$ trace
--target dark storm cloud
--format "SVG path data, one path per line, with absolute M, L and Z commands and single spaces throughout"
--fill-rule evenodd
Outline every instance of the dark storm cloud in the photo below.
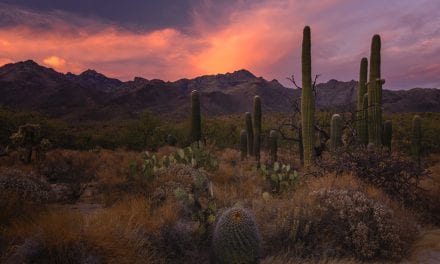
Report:
M 61 10 L 87 17 L 96 17 L 124 25 L 135 26 L 144 29 L 152 29 L 168 27 L 184 27 L 190 24 L 191 16 L 191 11 L 193 6 L 197 0 L 162 0 L 158 1 L 132 0 L 117 1 L 111 0 L 77 0 L 71 1 L 49 0 L 2 0 L 1 3 L 19 6 L 45 11 Z

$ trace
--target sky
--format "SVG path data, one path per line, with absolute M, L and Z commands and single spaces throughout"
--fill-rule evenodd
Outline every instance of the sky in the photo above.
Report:
M 230 0 L 160 0 L 156 1 L 136 0 L 117 1 L 113 0 L 0 0 L 0 65 L 30 59 L 61 72 L 72 72 L 77 74 L 88 69 L 93 69 L 106 75 L 126 81 L 138 76 L 150 79 L 155 78 L 172 81 L 182 78 L 193 78 L 201 75 L 231 72 L 241 69 L 246 69 L 269 80 L 276 79 L 287 86 L 291 85 L 286 78 L 294 74 L 297 82 L 301 83 L 300 58 L 303 26 L 310 25 L 312 33 L 312 74 L 320 74 L 319 83 L 333 79 L 347 81 L 359 79 L 359 64 L 362 57 L 369 58 L 371 39 L 374 34 L 380 34 L 382 41 L 382 76 L 386 81 L 384 89 L 407 89 L 416 87 L 440 88 L 440 0 Z

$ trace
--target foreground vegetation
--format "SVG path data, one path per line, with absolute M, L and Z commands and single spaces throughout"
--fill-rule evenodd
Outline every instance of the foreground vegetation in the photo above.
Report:
M 241 162 L 239 152 L 232 149 L 205 149 L 219 162 L 217 167 L 207 167 L 212 162 L 202 163 L 208 170 L 183 164 L 175 164 L 159 169 L 153 174 L 134 168 L 133 163 L 144 164 L 147 159 L 143 153 L 105 150 L 94 152 L 55 150 L 49 152 L 45 161 L 40 164 L 24 165 L 3 158 L 0 180 L 1 194 L 0 251 L 5 263 L 83 263 L 87 261 L 94 263 L 203 263 L 211 261 L 214 228 L 221 214 L 230 207 L 246 208 L 253 215 L 261 241 L 260 257 L 263 263 L 315 262 L 354 263 L 361 261 L 399 261 L 405 258 L 415 261 L 424 250 L 438 250 L 438 231 L 428 231 L 438 228 L 438 205 L 440 190 L 440 166 L 438 156 L 430 156 L 432 176 L 421 179 L 424 201 L 432 206 L 407 205 L 398 194 L 387 193 L 387 187 L 367 182 L 356 173 L 330 173 L 318 168 L 311 177 L 297 165 L 295 178 L 276 188 L 277 182 L 255 169 L 255 162 L 252 158 Z M 174 147 L 163 147 L 156 154 L 158 158 L 178 152 Z M 279 154 L 280 163 L 292 158 L 285 151 Z M 301 164 L 297 155 L 294 163 Z M 263 151 L 262 159 L 268 157 Z M 421 248 L 421 243 L 429 245 Z

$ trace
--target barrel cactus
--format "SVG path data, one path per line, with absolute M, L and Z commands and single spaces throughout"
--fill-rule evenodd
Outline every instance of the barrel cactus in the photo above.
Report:
M 276 130 L 272 130 L 270 131 L 269 140 L 269 164 L 272 164 L 277 161 L 277 147 L 278 149 L 277 142 L 277 132 Z
M 392 135 L 392 121 L 390 120 L 388 120 L 384 122 L 383 131 L 383 139 L 382 139 L 384 147 L 386 147 L 391 153 Z
M 412 129 L 411 148 L 412 156 L 415 162 L 417 162 L 420 166 L 421 160 L 421 140 L 422 136 L 421 125 L 421 120 L 420 116 L 416 115 L 415 115 L 412 121 Z
M 245 125 L 247 134 L 248 154 L 248 155 L 252 156 L 254 154 L 253 149 L 254 140 L 254 136 L 252 122 L 252 117 L 250 112 L 246 112 L 245 115 Z
M 357 99 L 357 118 L 356 127 L 360 142 L 365 146 L 368 142 L 368 124 L 366 118 L 366 114 L 364 114 L 364 97 L 367 92 L 367 87 L 368 63 L 368 59 L 364 57 L 361 59 L 360 68 Z M 368 98 L 367 101 L 368 104 Z
M 243 161 L 247 156 L 247 135 L 246 130 L 242 129 L 240 135 L 240 144 L 241 160 Z
M 306 26 L 303 32 L 302 55 L 301 59 L 302 61 L 302 84 L 301 107 L 302 136 L 303 143 L 304 159 L 304 164 L 306 167 L 312 165 L 314 160 L 314 144 L 315 140 L 314 121 L 315 104 L 312 84 L 311 69 L 311 36 L 310 27 Z
M 331 130 L 330 137 L 331 135 L 330 143 L 330 147 L 331 151 L 334 151 L 341 146 L 342 146 L 342 119 L 340 115 L 338 114 L 334 114 L 331 119 Z
M 200 141 L 202 137 L 201 126 L 201 117 L 200 102 L 200 98 L 199 93 L 197 90 L 193 90 L 191 94 L 191 112 L 192 110 L 191 117 L 191 138 L 192 142 L 198 142 Z
M 215 227 L 213 235 L 212 246 L 215 259 L 217 263 L 227 264 L 244 263 L 258 263 L 260 255 L 260 237 L 257 225 L 253 215 L 247 210 L 240 207 L 234 207 L 225 211 L 220 217 Z
M 381 77 L 381 56 L 380 52 L 381 48 L 381 40 L 379 35 L 374 35 L 372 39 L 371 47 L 370 64 L 370 69 L 368 87 L 369 108 L 368 115 L 369 120 L 368 129 L 369 143 L 372 143 L 379 147 L 382 143 L 381 141 L 382 137 L 382 86 L 385 81 Z

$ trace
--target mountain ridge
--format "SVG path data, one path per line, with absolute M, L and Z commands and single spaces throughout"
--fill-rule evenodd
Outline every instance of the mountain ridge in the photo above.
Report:
M 31 60 L 7 64 L 0 68 L 0 91 L 3 95 L 0 99 L 0 107 L 28 111 L 36 111 L 52 117 L 79 121 L 133 118 L 143 111 L 148 110 L 160 115 L 185 116 L 189 110 L 189 93 L 195 89 L 201 91 L 202 101 L 202 108 L 207 115 L 218 115 L 242 113 L 251 110 L 253 96 L 258 95 L 262 98 L 264 112 L 286 112 L 291 110 L 293 99 L 300 97 L 300 90 L 285 87 L 276 80 L 268 81 L 261 77 L 257 77 L 248 70 L 242 69 L 231 73 L 199 76 L 193 79 L 184 78 L 173 82 L 156 79 L 149 80 L 141 77 L 136 77 L 132 80 L 124 82 L 114 78 L 110 78 L 94 70 L 89 69 L 77 75 L 72 73 L 64 74 L 38 64 Z M 433 88 L 416 88 L 409 90 L 400 90 L 396 91 L 384 90 L 383 96 L 384 110 L 390 112 L 440 112 L 440 90 Z M 343 82 L 333 79 L 325 83 L 316 84 L 317 95 L 316 99 L 317 107 L 321 109 L 337 109 L 341 107 L 354 106 L 356 99 L 357 85 L 356 81 Z

